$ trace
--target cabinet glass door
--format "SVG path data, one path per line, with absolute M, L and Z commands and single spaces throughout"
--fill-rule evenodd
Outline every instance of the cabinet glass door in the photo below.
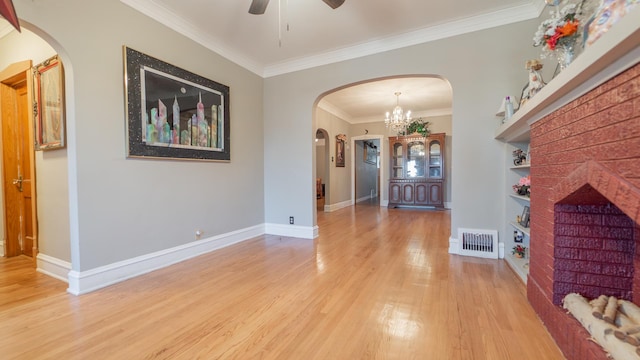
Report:
M 410 142 L 407 146 L 406 178 L 410 178 L 425 177 L 425 143 L 421 141 L 413 141 L 415 142 Z
M 403 174 L 403 148 L 402 143 L 394 143 L 392 149 L 392 150 L 391 178 L 402 178 Z
M 442 151 L 440 142 L 438 140 L 434 140 L 429 143 L 429 177 L 434 178 L 442 178 Z

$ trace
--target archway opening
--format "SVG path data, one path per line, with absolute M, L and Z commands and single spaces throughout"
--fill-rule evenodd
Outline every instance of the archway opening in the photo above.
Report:
M 430 132 L 445 133 L 450 140 L 452 133 L 452 92 L 450 83 L 445 79 L 436 75 L 404 75 L 391 77 L 376 78 L 349 84 L 333 89 L 322 94 L 317 99 L 314 112 L 314 133 L 319 129 L 327 130 L 327 140 L 332 143 L 328 148 L 329 152 L 329 176 L 330 190 L 325 186 L 325 211 L 333 211 L 356 204 L 357 200 L 367 196 L 359 196 L 356 184 L 357 180 L 356 170 L 359 164 L 365 160 L 364 154 L 357 155 L 360 143 L 378 141 L 377 151 L 380 155 L 376 165 L 379 169 L 378 192 L 367 189 L 368 196 L 378 195 L 378 206 L 387 206 L 389 200 L 388 189 L 390 173 L 389 169 L 388 138 L 399 134 L 385 126 L 385 113 L 392 111 L 398 100 L 394 93 L 398 92 L 402 94 L 399 100 L 401 106 L 406 110 L 412 110 L 412 118 L 428 121 Z M 449 208 L 451 201 L 451 140 L 443 150 L 448 161 L 444 168 L 444 199 L 445 207 Z M 343 166 L 335 161 L 338 147 L 333 145 L 337 137 L 342 135 L 346 138 L 345 153 L 346 162 Z

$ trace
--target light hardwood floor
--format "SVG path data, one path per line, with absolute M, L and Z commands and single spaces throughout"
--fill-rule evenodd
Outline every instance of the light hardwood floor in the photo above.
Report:
M 448 211 L 401 210 L 359 205 L 330 213 L 318 213 L 320 236 L 315 241 L 274 236 L 263 236 L 88 294 L 76 297 L 65 293 L 66 284 L 34 272 L 26 258 L 1 259 L 0 264 L 0 358 L 5 359 L 526 359 L 563 359 L 562 355 L 526 300 L 525 288 L 503 261 L 451 256 L 447 253 L 450 216 Z

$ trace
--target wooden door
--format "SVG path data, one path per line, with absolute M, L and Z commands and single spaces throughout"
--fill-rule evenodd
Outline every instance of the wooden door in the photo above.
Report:
M 35 199 L 34 184 L 32 180 L 33 170 L 33 143 L 32 122 L 29 69 L 32 67 L 30 62 L 15 64 L 23 66 L 11 67 L 0 73 L 0 112 L 2 131 L 3 167 L 3 181 L 5 236 L 5 256 L 15 256 L 23 254 L 34 257 L 36 248 Z
M 429 183 L 429 203 L 430 205 L 439 206 L 443 206 L 443 187 L 441 182 L 432 182 L 434 183 Z
M 428 183 L 424 182 L 420 182 L 422 183 L 415 183 L 415 204 L 418 205 L 428 205 L 429 203 L 429 194 Z

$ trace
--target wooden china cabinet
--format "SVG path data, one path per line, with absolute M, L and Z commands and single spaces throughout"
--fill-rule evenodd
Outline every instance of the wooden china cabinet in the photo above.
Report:
M 444 165 L 445 133 L 431 134 L 426 138 L 417 133 L 404 136 L 389 137 L 390 149 L 390 167 L 391 171 L 389 183 L 389 207 L 413 206 L 444 207 L 443 193 L 444 183 Z

